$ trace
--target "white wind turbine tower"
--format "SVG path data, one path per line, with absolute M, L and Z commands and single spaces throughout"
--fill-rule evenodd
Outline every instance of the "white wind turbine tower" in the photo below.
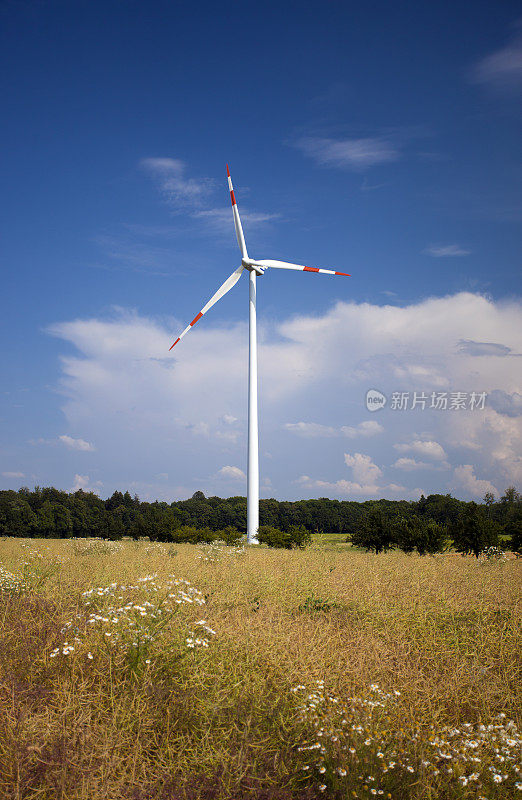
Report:
M 253 260 L 248 255 L 244 235 L 229 170 L 227 165 L 228 182 L 231 198 L 235 230 L 241 254 L 241 264 L 223 284 L 171 346 L 170 351 L 215 303 L 223 297 L 238 281 L 243 271 L 249 271 L 249 368 L 248 391 L 248 457 L 247 480 L 247 543 L 258 544 L 257 536 L 259 525 L 259 469 L 258 446 L 258 410 L 256 306 L 256 278 L 263 275 L 266 268 L 286 269 L 316 273 L 322 273 L 334 275 L 351 276 L 346 273 L 273 260 Z

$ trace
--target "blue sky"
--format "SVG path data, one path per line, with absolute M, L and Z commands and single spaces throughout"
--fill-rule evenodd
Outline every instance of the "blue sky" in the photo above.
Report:
M 414 498 L 421 492 L 448 492 L 467 499 L 522 483 L 520 238 L 522 35 L 518 3 L 358 4 L 344 2 L 193 4 L 158 2 L 13 2 L 1 8 L 3 237 L 2 386 L 0 413 L 0 471 L 5 488 L 33 484 L 93 488 L 104 497 L 116 488 L 136 490 L 144 499 L 176 499 L 198 490 L 223 495 L 245 493 L 246 353 L 247 282 L 244 278 L 171 355 L 169 345 L 239 262 L 226 183 L 225 162 L 229 161 L 250 254 L 351 272 L 349 279 L 275 271 L 259 280 L 261 453 L 262 495 L 282 498 L 325 496 L 353 499 L 384 496 Z M 485 409 L 393 409 L 391 395 L 395 392 L 410 392 L 488 392 Z M 363 399 L 371 387 L 389 397 L 384 410 L 370 414 Z

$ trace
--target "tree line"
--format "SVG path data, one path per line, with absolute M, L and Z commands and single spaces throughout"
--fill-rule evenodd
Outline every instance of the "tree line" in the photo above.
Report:
M 416 501 L 342 501 L 323 498 L 291 502 L 266 499 L 260 500 L 260 525 L 286 533 L 304 530 L 309 533 L 345 533 L 353 544 L 379 553 L 398 547 L 407 552 L 431 553 L 441 551 L 451 544 L 463 552 L 479 552 L 509 538 L 509 544 L 519 553 L 522 534 L 522 498 L 514 487 L 509 487 L 497 501 L 490 493 L 486 494 L 482 503 L 460 501 L 450 495 L 433 494 Z M 211 541 L 219 537 L 231 542 L 246 532 L 246 498 L 241 496 L 225 498 L 207 497 L 200 491 L 187 500 L 171 502 L 145 502 L 127 492 L 116 491 L 105 501 L 94 493 L 79 490 L 71 494 L 52 487 L 22 488 L 18 491 L 0 491 L 0 536 L 63 538 L 99 537 L 114 540 L 127 536 L 134 538 L 148 537 L 153 541 Z

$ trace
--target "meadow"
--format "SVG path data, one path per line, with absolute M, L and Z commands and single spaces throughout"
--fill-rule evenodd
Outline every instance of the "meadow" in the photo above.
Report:
M 0 797 L 10 800 L 215 800 L 384 797 L 388 800 L 507 800 L 522 795 L 521 734 L 521 559 L 484 561 L 452 554 L 421 557 L 394 552 L 377 556 L 354 550 L 339 538 L 322 536 L 305 550 L 280 551 L 261 547 L 169 545 L 139 541 L 0 539 Z

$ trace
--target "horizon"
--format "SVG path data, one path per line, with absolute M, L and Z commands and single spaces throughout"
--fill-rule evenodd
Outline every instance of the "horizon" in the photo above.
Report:
M 0 488 L 0 493 L 4 491 L 12 491 L 19 493 L 26 488 L 29 492 L 42 491 L 51 489 L 71 495 L 77 492 L 90 493 L 95 494 L 103 503 L 113 498 L 115 494 L 129 494 L 133 500 L 137 499 L 141 503 L 159 503 L 164 502 L 170 504 L 192 500 L 197 494 L 203 494 L 204 500 L 213 499 L 225 500 L 240 499 L 247 501 L 246 495 L 231 495 L 227 496 L 207 495 L 200 490 L 196 490 L 192 496 L 173 500 L 144 500 L 136 494 L 132 494 L 128 489 L 115 489 L 108 497 L 103 497 L 95 489 L 78 489 L 73 492 L 53 486 L 44 486 L 36 485 L 32 487 L 24 485 L 17 488 Z M 448 493 L 434 492 L 426 496 L 422 495 L 416 500 L 401 498 L 374 497 L 363 500 L 345 498 L 315 497 L 301 498 L 297 500 L 278 499 L 274 497 L 261 497 L 259 502 L 268 501 L 274 501 L 280 503 L 306 502 L 310 501 L 323 500 L 339 502 L 352 502 L 359 503 L 374 502 L 378 503 L 383 501 L 391 503 L 402 502 L 415 503 L 420 499 L 432 496 L 451 497 L 461 502 L 465 502 Z M 501 502 L 511 488 L 519 494 L 516 486 L 510 485 L 505 488 L 504 493 L 494 497 L 493 503 Z M 474 500 L 479 505 L 485 503 L 485 498 Z

